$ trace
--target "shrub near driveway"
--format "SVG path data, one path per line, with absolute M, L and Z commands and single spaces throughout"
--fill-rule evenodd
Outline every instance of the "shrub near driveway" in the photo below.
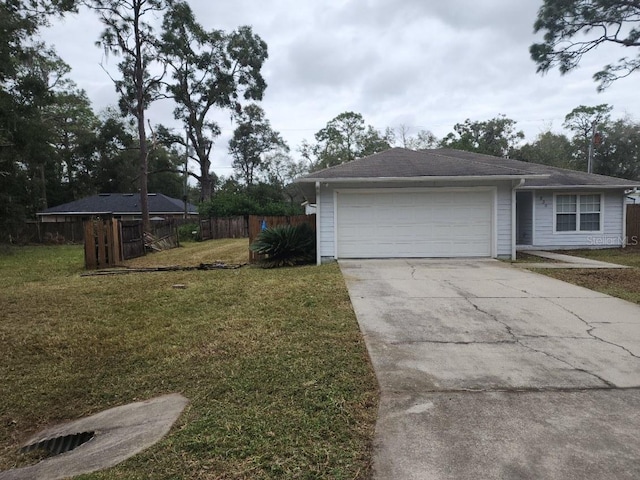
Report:
M 57 247 L 56 268 L 49 269 L 41 250 L 29 249 L 1 257 L 0 338 L 0 469 L 6 469 L 22 461 L 15 451 L 23 440 L 46 425 L 84 416 L 115 406 L 171 392 L 182 392 L 191 403 L 168 438 L 113 469 L 80 477 L 84 479 L 139 478 L 176 478 L 193 479 L 220 478 L 367 478 L 369 474 L 370 446 L 376 414 L 376 384 L 340 272 L 336 265 L 273 270 L 246 268 L 239 270 L 170 272 L 104 277 L 81 277 L 82 248 Z M 64 258 L 71 267 L 63 268 L 58 261 Z M 35 274 L 23 265 L 38 266 Z M 171 288 L 180 282 L 186 289 Z

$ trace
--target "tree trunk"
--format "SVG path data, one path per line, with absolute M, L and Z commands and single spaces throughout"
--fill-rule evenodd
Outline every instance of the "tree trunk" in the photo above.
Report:
M 200 181 L 201 192 L 200 197 L 201 202 L 207 201 L 211 199 L 213 195 L 213 184 L 212 180 L 211 175 L 203 170 Z
M 142 47 L 143 40 L 141 36 L 140 27 L 140 2 L 136 2 L 134 27 L 136 56 L 135 54 L 134 80 L 136 91 L 136 98 L 135 115 L 137 119 L 137 125 L 140 145 L 139 168 L 139 182 L 140 200 L 143 228 L 144 232 L 150 232 L 150 223 L 148 201 L 148 149 L 146 139 L 145 119 L 144 90 L 144 76 L 142 56 L 143 56 Z
M 198 152 L 198 156 L 200 161 L 201 170 L 200 179 L 200 201 L 202 202 L 207 201 L 211 199 L 213 195 L 213 183 L 210 171 L 210 161 L 207 157 L 206 153 L 202 152 Z
M 142 107 L 138 121 L 138 129 L 140 141 L 140 157 L 139 174 L 140 205 L 144 232 L 150 232 L 150 223 L 148 201 L 148 187 L 147 182 L 148 178 L 148 150 L 146 140 L 146 133 L 144 125 L 144 111 Z
M 41 188 L 41 205 L 42 209 L 47 209 L 48 205 L 46 183 L 45 165 L 41 164 L 39 167 L 40 178 Z

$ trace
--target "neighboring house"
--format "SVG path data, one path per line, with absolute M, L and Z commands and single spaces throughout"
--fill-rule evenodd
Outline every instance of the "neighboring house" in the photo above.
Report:
M 317 210 L 316 204 L 312 204 L 307 201 L 301 203 L 305 210 L 305 215 L 312 215 L 316 214 Z
M 88 197 L 41 211 L 37 215 L 41 222 L 72 222 L 90 218 L 94 216 L 107 215 L 124 220 L 132 220 L 141 218 L 140 193 L 129 194 L 113 193 L 105 193 Z M 164 220 L 174 218 L 185 218 L 185 205 L 183 201 L 161 194 L 149 193 L 148 197 L 149 213 L 153 220 Z M 198 216 L 197 209 L 194 205 L 187 203 L 187 218 L 194 218 Z
M 415 151 L 399 148 L 393 149 L 313 173 L 297 179 L 309 203 L 317 205 L 317 242 L 318 261 L 342 258 L 432 257 L 488 257 L 515 258 L 516 249 L 557 249 L 624 245 L 625 239 L 626 192 L 640 188 L 639 182 L 450 149 Z
M 627 196 L 627 200 L 626 200 L 628 204 L 640 204 L 640 193 L 634 193 L 636 192 L 628 194 Z

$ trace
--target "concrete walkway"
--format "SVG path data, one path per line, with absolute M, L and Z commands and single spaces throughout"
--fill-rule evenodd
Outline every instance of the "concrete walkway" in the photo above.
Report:
M 630 267 L 623 265 L 617 264 L 574 256 L 552 252 L 527 250 L 522 252 L 527 254 L 539 257 L 543 259 L 551 260 L 554 262 L 542 262 L 538 263 L 534 262 L 514 263 L 515 266 L 527 268 L 544 268 L 565 269 L 569 268 L 578 269 L 586 268 L 591 269 L 625 269 Z
M 640 479 L 640 306 L 492 260 L 356 260 L 339 262 L 382 390 L 374 449 L 374 467 L 376 480 L 407 479 Z

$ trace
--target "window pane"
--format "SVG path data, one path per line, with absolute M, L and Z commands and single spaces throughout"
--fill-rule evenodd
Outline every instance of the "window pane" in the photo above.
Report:
M 556 231 L 576 231 L 576 214 L 558 214 L 556 220 Z
M 577 212 L 577 199 L 576 195 L 558 195 L 556 198 L 556 209 L 557 213 L 573 213 Z
M 586 214 L 580 214 L 580 231 L 600 231 L 600 213 L 588 213 Z
M 583 213 L 591 213 L 600 212 L 600 195 L 581 195 L 580 198 L 580 211 Z

